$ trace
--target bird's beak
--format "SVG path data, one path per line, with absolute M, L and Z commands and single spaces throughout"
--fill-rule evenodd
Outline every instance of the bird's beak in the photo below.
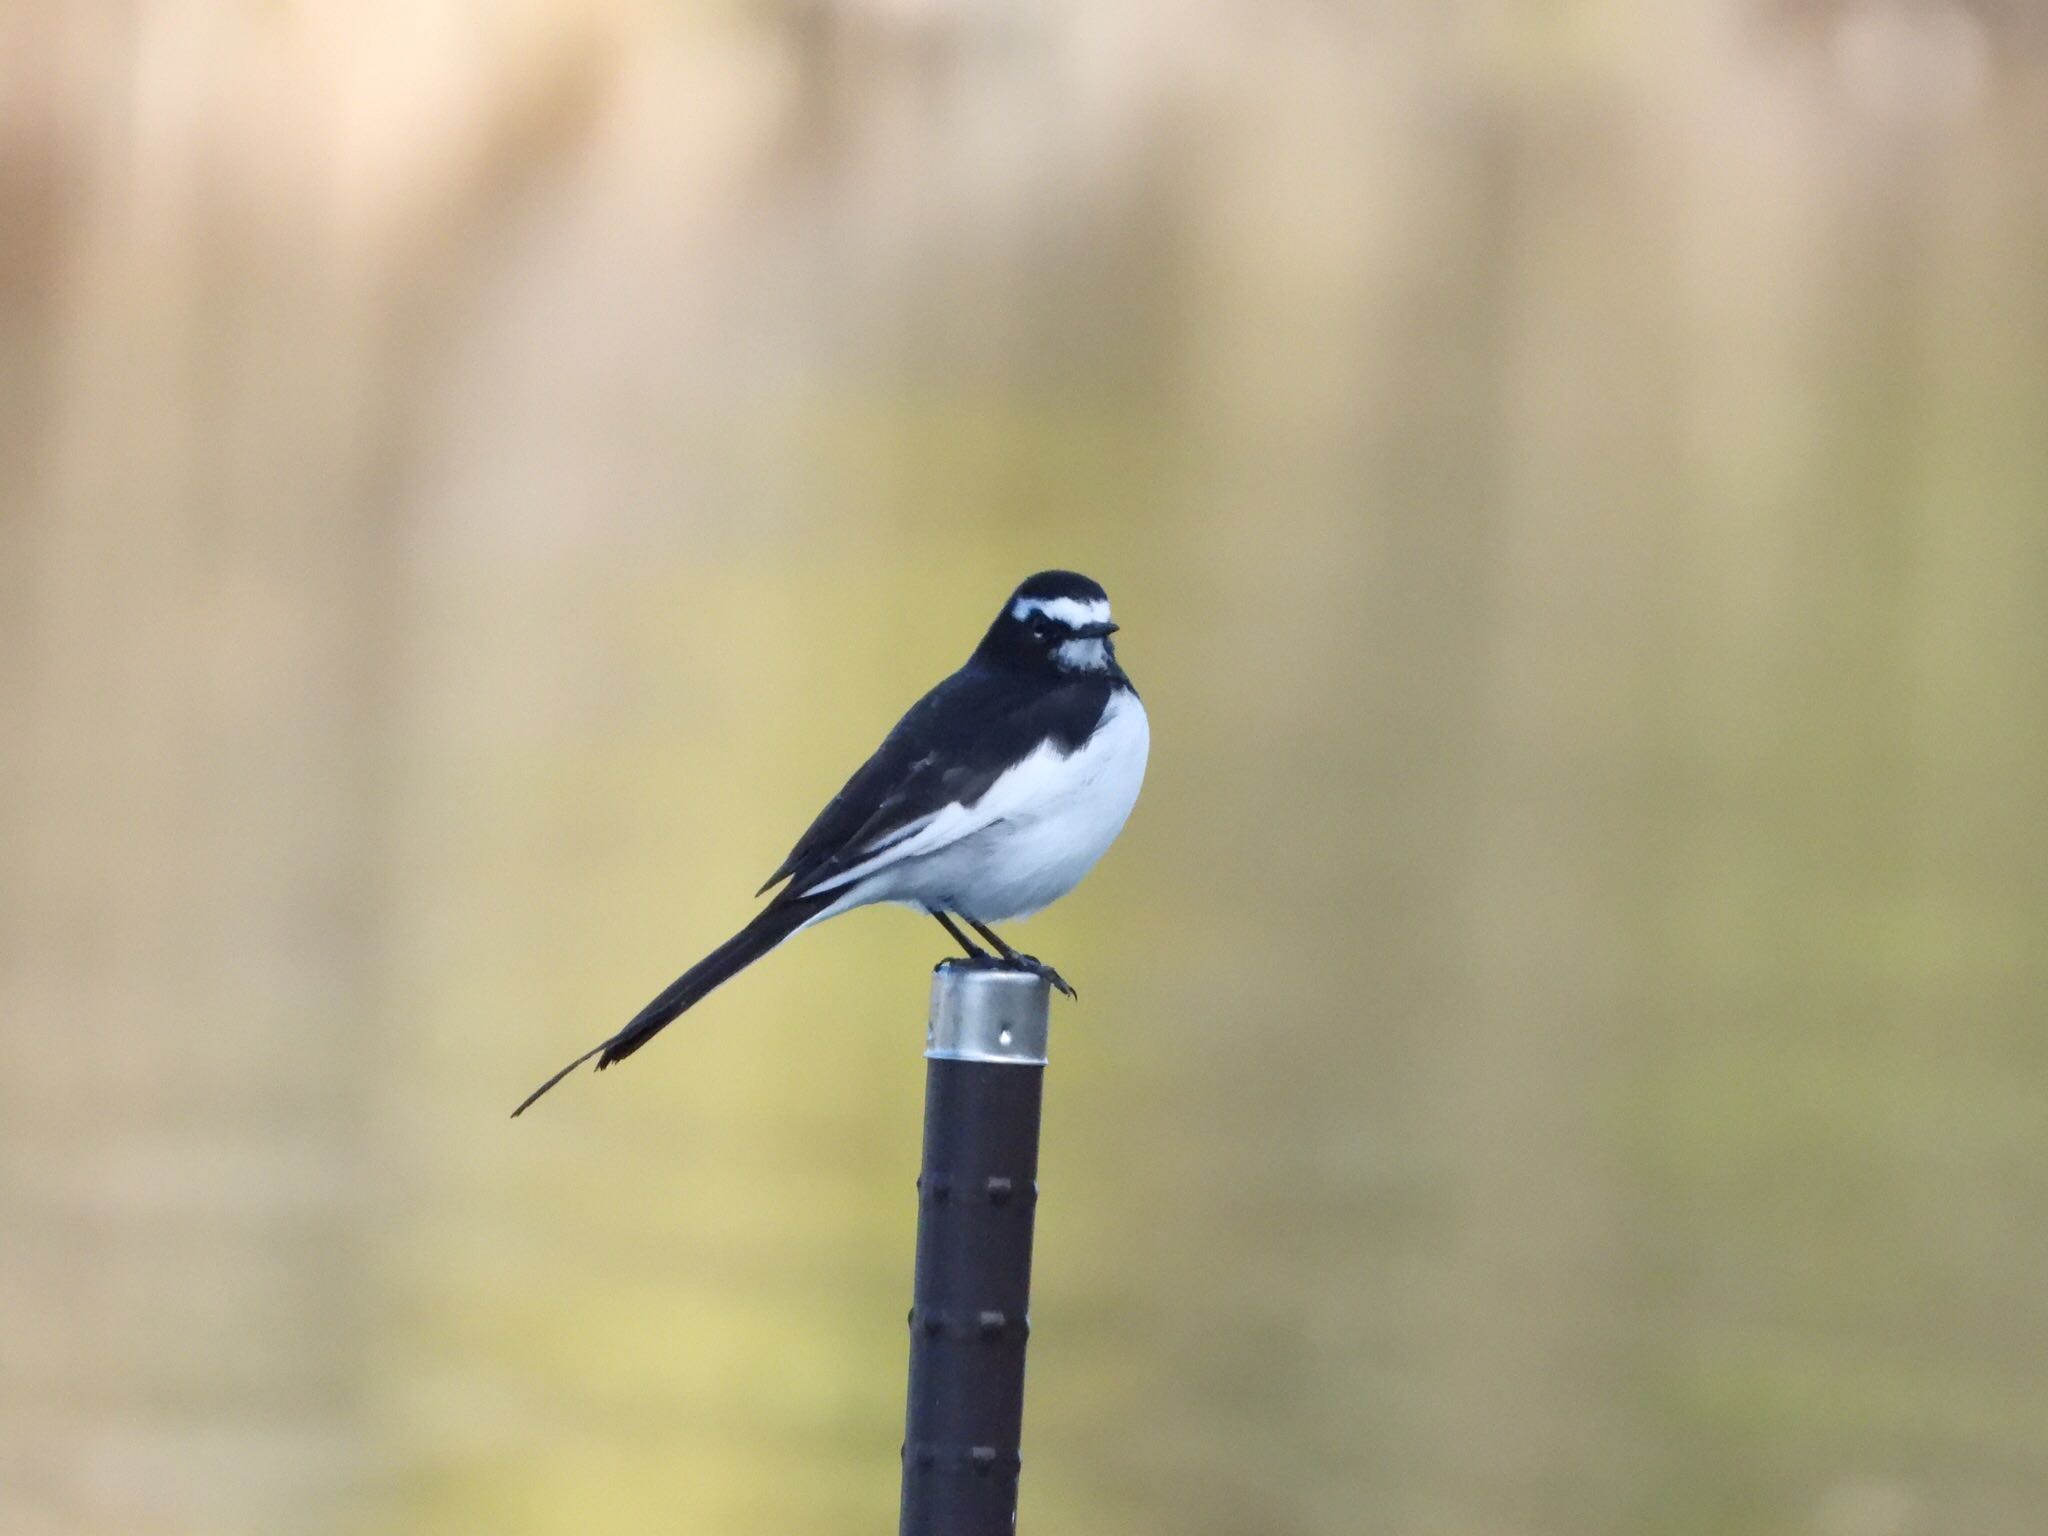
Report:
M 1105 638 L 1117 632 L 1120 626 L 1113 622 L 1105 621 L 1097 623 L 1078 626 L 1071 631 L 1073 638 L 1086 639 L 1098 639 Z

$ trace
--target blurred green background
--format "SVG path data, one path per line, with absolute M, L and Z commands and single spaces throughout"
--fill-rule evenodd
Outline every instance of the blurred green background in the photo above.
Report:
M 1094 1 L 118 3 L 0 9 L 0 1527 L 9 1536 L 849 1533 L 893 1528 L 930 924 L 884 908 L 805 936 L 616 1073 L 574 1080 L 517 1125 L 509 1107 L 749 914 L 748 893 L 899 710 L 963 655 L 1019 576 L 1071 564 L 1109 586 L 1155 733 L 1146 797 L 1097 877 L 1019 934 L 1082 987 L 1054 1024 L 1022 1526 L 1062 1536 L 2039 1536 L 2048 1519 L 2048 19 L 2036 4 L 1899 0 L 1147 5 Z

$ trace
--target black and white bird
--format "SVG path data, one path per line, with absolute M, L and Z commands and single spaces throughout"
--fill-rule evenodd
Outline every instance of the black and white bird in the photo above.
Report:
M 801 930 L 855 908 L 887 901 L 907 905 L 934 916 L 974 962 L 1035 969 L 1070 998 L 1074 992 L 1053 968 L 1012 948 L 989 925 L 1033 915 L 1073 889 L 1118 837 L 1137 799 L 1147 762 L 1150 732 L 1145 710 L 1115 656 L 1109 600 L 1101 585 L 1076 573 L 1054 570 L 1031 576 L 1012 594 L 966 663 L 917 702 L 813 822 L 760 892 L 787 882 L 748 925 L 677 978 L 615 1035 L 572 1061 L 527 1097 L 515 1116 L 593 1056 L 599 1070 L 630 1055 L 709 992 Z M 960 931 L 957 917 L 993 948 L 993 955 Z

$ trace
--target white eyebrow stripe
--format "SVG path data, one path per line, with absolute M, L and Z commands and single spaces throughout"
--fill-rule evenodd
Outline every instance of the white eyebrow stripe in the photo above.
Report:
M 1110 621 L 1110 606 L 1106 599 L 1083 602 L 1077 599 L 1061 597 L 1052 599 L 1034 598 L 1019 598 L 1013 606 L 1012 613 L 1017 620 L 1026 620 L 1033 612 L 1040 613 L 1071 628 Z

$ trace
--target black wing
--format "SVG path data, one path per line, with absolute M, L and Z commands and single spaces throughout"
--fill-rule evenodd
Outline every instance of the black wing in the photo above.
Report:
M 1004 771 L 1048 738 L 1070 752 L 1086 740 L 1107 704 L 1112 687 L 1107 680 L 1077 679 L 1052 687 L 971 663 L 937 685 L 912 707 L 809 827 L 760 891 L 789 879 L 783 898 L 799 895 L 920 828 L 929 817 L 953 803 L 975 804 Z

